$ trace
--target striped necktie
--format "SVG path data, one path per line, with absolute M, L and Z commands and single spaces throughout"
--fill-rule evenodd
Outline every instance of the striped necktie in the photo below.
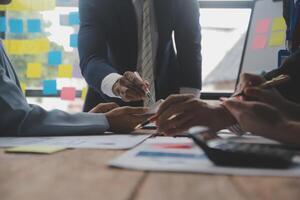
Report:
M 137 69 L 143 79 L 148 81 L 150 85 L 149 89 L 151 93 L 152 97 L 152 99 L 147 98 L 144 102 L 144 106 L 150 106 L 155 103 L 155 89 L 154 68 L 154 64 L 155 66 L 154 60 L 155 56 L 152 54 L 156 51 L 154 51 L 153 38 L 153 28 L 154 23 L 152 23 L 151 19 L 153 12 L 152 7 L 153 9 L 152 0 L 143 0 L 143 4 L 142 23 L 142 45 L 141 52 L 139 52 L 141 57 L 141 62 Z

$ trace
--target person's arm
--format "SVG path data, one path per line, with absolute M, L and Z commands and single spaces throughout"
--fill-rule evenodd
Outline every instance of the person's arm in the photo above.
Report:
M 184 1 L 180 0 L 173 1 L 173 7 L 174 17 L 173 21 L 175 41 L 177 50 L 177 55 L 180 67 L 181 83 L 180 87 L 183 88 L 180 90 L 184 91 L 184 88 L 193 88 L 197 90 L 201 90 L 201 67 L 202 63 L 201 52 L 201 37 L 199 19 L 199 10 L 198 1 L 194 0 L 188 0 Z M 195 94 L 194 92 L 191 93 Z
M 108 75 L 113 74 L 119 74 L 116 70 L 108 61 L 107 53 L 108 53 L 107 47 L 107 43 L 105 33 L 105 27 L 102 22 L 97 15 L 97 8 L 94 4 L 95 1 L 80 1 L 79 5 L 80 19 L 81 22 L 80 27 L 78 42 L 78 47 L 80 59 L 80 65 L 83 75 L 89 86 L 100 93 L 104 93 L 101 88 L 103 89 L 102 82 Z
M 106 118 L 103 114 L 80 113 L 78 114 L 69 114 L 62 111 L 56 110 L 49 112 L 37 106 L 28 104 L 21 90 L 12 80 L 7 77 L 3 67 L 0 65 L 0 105 L 1 109 L 0 118 L 0 136 L 43 136 L 50 135 L 54 136 L 63 135 L 90 134 L 98 134 L 103 133 L 110 127 Z

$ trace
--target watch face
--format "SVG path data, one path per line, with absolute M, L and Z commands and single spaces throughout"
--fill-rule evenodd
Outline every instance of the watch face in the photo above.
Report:
M 11 1 L 12 0 L 0 0 L 0 4 L 9 4 Z

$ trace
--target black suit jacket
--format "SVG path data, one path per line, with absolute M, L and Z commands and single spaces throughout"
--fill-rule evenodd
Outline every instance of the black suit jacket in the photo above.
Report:
M 102 93 L 101 88 L 102 81 L 108 74 L 116 72 L 122 74 L 126 71 L 135 71 L 137 63 L 138 34 L 137 29 L 137 21 L 132 0 L 85 0 L 80 2 L 80 16 L 81 24 L 79 34 L 79 46 L 80 64 L 82 72 L 89 86 L 89 90 L 86 101 L 85 108 L 86 112 L 99 102 L 116 101 Z M 156 95 L 157 99 L 165 98 L 172 93 L 178 93 L 180 87 L 188 87 L 201 89 L 201 41 L 199 19 L 199 9 L 197 0 L 154 0 L 154 5 L 157 22 L 159 38 L 159 43 L 157 55 L 157 63 L 155 71 L 155 79 Z M 172 34 L 174 32 L 177 55 L 173 46 Z M 117 102 L 122 105 L 125 102 Z

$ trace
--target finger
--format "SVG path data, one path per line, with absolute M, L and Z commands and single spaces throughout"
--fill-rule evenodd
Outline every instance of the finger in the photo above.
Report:
M 188 94 L 182 95 L 182 94 L 180 95 L 172 95 L 170 96 L 161 104 L 157 113 L 158 116 L 162 114 L 166 109 L 172 105 L 175 105 L 181 102 L 185 101 L 189 99 L 194 98 L 194 95 Z
M 183 113 L 185 114 L 181 114 L 171 119 L 166 121 L 163 123 L 158 125 L 158 130 L 162 132 L 169 130 L 169 129 L 180 128 L 190 120 L 192 119 L 192 113 Z
M 223 104 L 236 119 L 240 116 L 241 112 L 244 112 L 247 108 L 247 103 L 245 102 L 234 100 L 229 100 L 225 102 L 223 102 Z
M 265 102 L 269 102 L 274 100 L 274 98 L 278 97 L 277 91 L 273 89 L 268 89 L 252 88 L 248 88 L 245 90 L 245 94 L 248 96 L 250 96 L 260 100 L 261 101 Z
M 128 88 L 135 91 L 135 94 L 136 92 L 139 96 L 144 97 L 145 97 L 145 93 L 146 94 L 144 90 L 138 87 L 131 82 L 125 77 L 124 77 L 119 80 L 121 81 L 119 81 L 121 86 Z
M 133 115 L 135 115 L 140 114 L 138 115 L 145 114 L 148 110 L 148 108 L 140 107 L 124 107 L 123 110 L 126 114 Z
M 181 126 L 182 127 L 178 127 L 174 128 L 164 131 L 165 134 L 170 136 L 173 135 L 185 132 L 186 131 L 190 128 L 196 125 L 198 123 L 195 120 L 191 120 L 189 121 Z
M 124 77 L 126 77 L 128 81 L 129 80 L 135 87 L 139 88 L 139 89 L 144 91 L 145 85 L 144 81 L 141 79 L 139 78 L 141 77 L 137 77 L 134 72 L 130 72 L 128 71 L 124 73 Z
M 119 107 L 119 105 L 113 102 L 109 103 L 101 103 L 99 104 L 90 111 L 90 113 L 104 113 Z
M 245 86 L 246 87 L 252 86 L 256 86 L 264 82 L 265 81 L 261 76 L 253 74 L 245 73 L 243 75 L 242 73 L 241 80 L 241 84 Z

